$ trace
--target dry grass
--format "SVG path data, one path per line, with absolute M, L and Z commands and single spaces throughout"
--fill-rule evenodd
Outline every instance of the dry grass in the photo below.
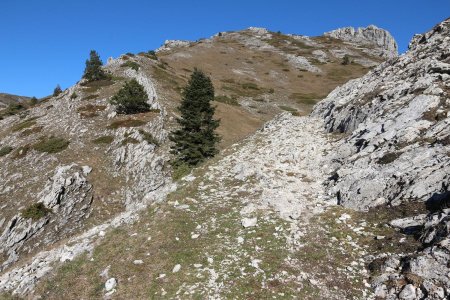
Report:
M 106 105 L 100 105 L 88 104 L 84 106 L 78 108 L 77 111 L 80 115 L 80 117 L 85 118 L 90 118 L 98 116 L 98 113 L 105 110 L 106 109 Z

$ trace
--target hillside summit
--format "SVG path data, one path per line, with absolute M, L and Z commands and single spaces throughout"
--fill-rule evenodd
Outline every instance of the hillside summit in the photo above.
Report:
M 317 37 L 285 35 L 258 28 L 223 33 L 195 42 L 168 41 L 155 53 L 129 54 L 110 60 L 104 68 L 113 77 L 94 85 L 81 81 L 58 96 L 46 99 L 25 113 L 9 116 L 1 120 L 1 145 L 12 149 L 1 157 L 1 175 L 6 181 L 0 188 L 2 210 L 0 223 L 2 263 L 0 289 L 10 294 L 50 299 L 153 298 L 188 299 L 195 298 L 408 299 L 448 299 L 450 295 L 449 180 L 450 20 L 445 20 L 427 33 L 415 36 L 407 53 L 397 57 L 395 43 L 388 33 L 373 26 L 359 30 L 342 29 Z M 218 99 L 216 113 L 222 120 L 219 130 L 223 137 L 221 153 L 176 182 L 170 177 L 168 133 L 175 125 L 181 88 L 196 65 L 211 75 Z M 125 117 L 117 114 L 107 100 L 130 78 L 136 79 L 145 89 L 151 111 Z M 41 203 L 45 209 L 42 216 L 30 218 L 25 214 L 34 203 Z M 58 138 L 59 152 L 40 151 L 43 145 Z

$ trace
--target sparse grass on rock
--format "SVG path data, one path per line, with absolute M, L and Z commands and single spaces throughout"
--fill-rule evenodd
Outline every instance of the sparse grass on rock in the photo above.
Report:
M 230 97 L 225 95 L 215 96 L 214 101 L 215 101 L 227 104 L 229 105 L 240 106 L 240 105 L 236 98 Z
M 36 124 L 36 119 L 38 118 L 32 118 L 27 120 L 26 120 L 12 127 L 12 131 L 15 132 L 20 131 L 26 128 L 28 128 Z
M 123 120 L 117 120 L 112 122 L 108 127 L 108 129 L 117 129 L 123 127 L 138 127 L 143 125 L 147 123 L 146 122 L 141 120 L 133 119 L 125 119 Z
M 125 67 L 130 68 L 136 71 L 138 71 L 140 69 L 140 65 L 137 63 L 133 61 L 128 61 L 124 63 L 120 66 L 123 67 Z
M 139 132 L 140 133 L 142 137 L 147 143 L 152 144 L 156 146 L 159 146 L 159 143 L 157 139 L 150 133 L 144 130 L 140 129 Z
M 111 144 L 114 140 L 114 136 L 108 135 L 106 136 L 102 136 L 93 140 L 92 142 L 95 144 Z
M 0 157 L 4 156 L 10 153 L 11 151 L 12 153 L 13 148 L 10 146 L 4 146 L 0 148 Z
M 62 151 L 66 149 L 68 146 L 70 142 L 62 138 L 56 137 L 51 137 L 47 138 L 45 137 L 40 140 L 40 141 L 36 143 L 33 147 L 36 151 L 48 153 L 57 153 Z

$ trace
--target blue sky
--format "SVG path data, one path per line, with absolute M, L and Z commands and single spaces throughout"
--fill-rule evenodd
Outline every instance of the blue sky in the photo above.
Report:
M 84 69 L 84 63 L 91 49 L 97 50 L 104 62 L 111 56 L 116 57 L 122 53 L 145 51 L 159 47 L 165 39 L 195 39 L 212 36 L 215 32 L 242 29 L 251 26 L 265 27 L 271 30 L 315 36 L 339 27 L 376 25 L 390 31 L 396 39 L 402 52 L 406 50 L 409 41 L 413 34 L 427 31 L 437 23 L 450 16 L 450 0 L 383 0 L 373 1 L 355 0 L 289 1 L 285 0 L 269 1 L 242 0 L 238 1 L 170 0 L 150 1 L 138 0 L 0 0 L 0 92 L 41 97 L 50 94 L 58 83 L 65 89 L 79 80 Z

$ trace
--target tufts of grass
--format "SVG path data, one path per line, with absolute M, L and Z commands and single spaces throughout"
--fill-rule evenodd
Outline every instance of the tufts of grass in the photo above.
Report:
M 140 129 L 139 132 L 144 140 L 148 143 L 153 145 L 158 146 L 160 145 L 157 139 L 153 137 L 154 136 L 150 133 L 144 130 Z
M 31 205 L 22 211 L 22 215 L 24 218 L 31 219 L 34 221 L 36 221 L 44 217 L 50 213 L 52 212 L 52 210 L 46 207 L 43 203 L 39 202 Z
M 108 129 L 117 129 L 123 127 L 138 127 L 143 125 L 147 123 L 145 122 L 140 120 L 132 119 L 126 119 L 124 120 L 117 120 L 111 123 L 108 127 Z
M 137 63 L 133 61 L 128 61 L 124 63 L 120 66 L 123 67 L 125 67 L 130 68 L 136 71 L 138 71 L 140 67 L 141 66 Z
M 82 101 L 88 100 L 92 100 L 98 98 L 99 96 L 99 94 L 91 94 L 93 95 L 89 95 L 83 98 Z
M 297 109 L 287 106 L 283 105 L 279 105 L 278 107 L 282 110 L 290 112 L 297 112 Z
M 379 164 L 388 164 L 394 162 L 396 159 L 400 157 L 402 153 L 400 152 L 394 152 L 390 153 L 387 153 L 376 162 Z
M 180 179 L 189 174 L 192 169 L 189 165 L 186 164 L 182 164 L 182 165 L 175 167 L 174 168 L 172 172 L 172 178 L 175 182 L 176 181 Z
M 34 126 L 34 127 L 26 129 L 22 132 L 21 131 L 21 136 L 28 136 L 32 134 L 41 132 L 43 128 L 43 126 Z
M 15 132 L 20 131 L 26 128 L 28 128 L 36 124 L 36 119 L 38 118 L 32 118 L 27 120 L 26 120 L 12 127 L 12 131 Z
M 81 117 L 89 118 L 92 117 L 98 116 L 98 112 L 102 111 L 106 109 L 106 106 L 104 105 L 99 105 L 87 104 L 87 105 L 80 107 L 77 110 Z
M 111 144 L 114 140 L 114 136 L 108 135 L 106 136 L 102 136 L 93 140 L 92 139 L 92 143 L 97 144 Z
M 107 79 L 94 81 L 81 84 L 81 85 L 85 87 L 85 89 L 84 91 L 88 93 L 94 93 L 101 89 L 101 88 L 109 86 L 115 83 L 114 81 L 109 78 Z
M 215 96 L 214 101 L 215 101 L 223 103 L 230 105 L 237 106 L 241 106 L 235 97 L 230 97 L 225 95 Z
M 131 137 L 127 137 L 122 141 L 121 145 L 124 146 L 128 144 L 137 144 L 140 142 L 136 139 Z
M 45 137 L 36 143 L 33 147 L 36 151 L 48 153 L 57 153 L 62 151 L 66 149 L 68 146 L 70 142 L 62 138 L 54 137 L 52 137 L 46 138 Z
M 260 88 L 254 83 L 249 82 L 247 83 L 242 83 L 242 88 L 248 90 L 248 89 L 255 90 L 260 90 Z
M 13 148 L 10 146 L 2 146 L 4 147 L 0 148 L 0 157 L 4 156 L 10 153 L 11 151 L 12 153 Z
M 16 149 L 12 155 L 12 158 L 15 159 L 20 159 L 26 156 L 26 155 L 30 149 L 31 148 L 30 145 L 24 145 L 26 146 L 22 146 Z

